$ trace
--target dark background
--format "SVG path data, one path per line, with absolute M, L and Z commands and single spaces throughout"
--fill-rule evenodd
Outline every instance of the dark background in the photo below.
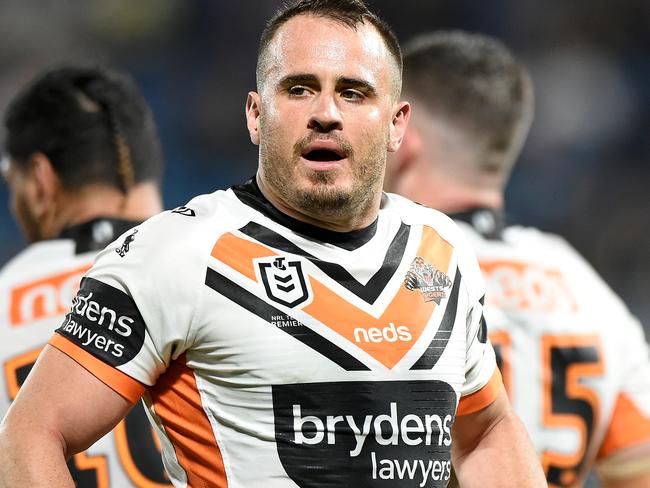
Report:
M 545 0 L 376 0 L 368 2 L 391 23 L 401 40 L 437 28 L 460 28 L 495 35 L 504 40 L 531 69 L 536 88 L 537 111 L 532 131 L 508 192 L 508 212 L 520 221 L 564 235 L 594 265 L 648 327 L 650 323 L 650 116 L 650 3 L 646 0 Z M 160 0 L 3 0 L 0 5 L 0 113 L 17 90 L 41 69 L 67 60 L 111 63 L 134 74 L 157 117 L 166 158 L 164 194 L 167 208 L 183 204 L 194 195 L 225 187 L 254 174 L 257 152 L 248 140 L 243 113 L 246 92 L 254 87 L 255 50 L 264 22 L 280 3 L 276 1 Z M 0 206 L 0 264 L 26 245 L 11 218 L 6 203 Z M 7 202 L 6 188 L 0 185 L 0 201 Z
M 459 28 L 496 35 L 505 41 L 531 69 L 536 89 L 536 115 L 531 134 L 508 191 L 508 212 L 518 220 L 566 236 L 608 280 L 648 326 L 650 320 L 650 113 L 650 1 L 575 0 L 571 2 L 520 0 L 443 0 L 432 2 L 409 0 L 374 0 L 369 3 L 392 24 L 401 40 L 437 28 Z M 244 103 L 247 91 L 254 88 L 255 49 L 264 22 L 279 5 L 279 1 L 155 0 L 5 0 L 0 3 L 0 113 L 19 88 L 43 68 L 70 61 L 110 63 L 131 72 L 139 82 L 157 117 L 166 158 L 165 207 L 181 205 L 194 195 L 225 187 L 255 173 L 257 149 L 249 142 L 244 119 Z M 10 217 L 7 204 L 0 205 L 0 263 L 4 262 L 25 244 Z M 0 186 L 0 200 L 7 202 L 6 187 Z

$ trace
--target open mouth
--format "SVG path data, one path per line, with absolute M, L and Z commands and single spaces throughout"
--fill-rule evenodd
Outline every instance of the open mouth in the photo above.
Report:
M 307 160 L 319 162 L 334 162 L 342 160 L 346 157 L 344 153 L 333 150 L 325 149 L 314 149 L 307 152 L 301 156 Z

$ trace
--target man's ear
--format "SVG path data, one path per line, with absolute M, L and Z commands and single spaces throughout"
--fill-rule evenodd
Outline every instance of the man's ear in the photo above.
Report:
M 247 97 L 245 110 L 249 135 L 252 143 L 256 145 L 260 143 L 259 129 L 260 107 L 261 107 L 259 94 L 254 91 L 250 91 Z
M 404 191 L 403 185 L 405 181 L 412 179 L 413 173 L 422 157 L 422 140 L 423 136 L 416 126 L 418 125 L 410 124 L 404 134 L 400 145 L 397 151 L 388 155 L 386 169 L 384 184 L 385 191 L 396 193 L 400 193 Z
M 408 102 L 402 101 L 403 102 L 398 102 L 395 108 L 390 128 L 390 136 L 388 144 L 388 152 L 396 152 L 400 147 L 406 131 L 411 112 L 411 107 Z
M 41 216 L 51 211 L 62 188 L 61 181 L 52 164 L 48 157 L 44 153 L 38 152 L 30 156 L 28 165 L 29 171 L 28 175 L 31 181 L 31 203 L 35 215 Z

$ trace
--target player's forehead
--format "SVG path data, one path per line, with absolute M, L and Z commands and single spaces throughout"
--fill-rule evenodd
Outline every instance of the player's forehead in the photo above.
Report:
M 355 76 L 377 83 L 385 83 L 388 88 L 394 74 L 394 62 L 384 41 L 374 26 L 368 22 L 357 24 L 354 28 L 326 17 L 303 14 L 290 19 L 280 27 L 267 48 L 265 78 L 278 79 L 289 73 L 309 73 L 318 76 Z

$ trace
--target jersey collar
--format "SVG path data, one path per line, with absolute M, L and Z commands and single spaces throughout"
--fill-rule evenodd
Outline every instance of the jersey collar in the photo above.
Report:
M 236 185 L 231 188 L 240 201 L 260 212 L 274 221 L 296 232 L 321 242 L 328 243 L 350 251 L 357 249 L 371 240 L 376 233 L 378 219 L 365 228 L 349 232 L 338 232 L 312 225 L 293 218 L 278 210 L 264 197 L 257 184 L 255 176 L 242 185 Z
M 56 239 L 69 239 L 74 241 L 76 246 L 75 253 L 79 254 L 92 251 L 97 251 L 102 249 L 120 235 L 142 222 L 102 217 L 100 217 L 87 222 L 69 227 L 63 230 Z
M 506 226 L 506 218 L 505 213 L 502 209 L 486 208 L 474 208 L 462 212 L 447 214 L 451 219 L 465 222 L 472 226 L 476 232 L 480 234 L 485 238 L 491 240 L 502 240 L 503 232 Z

